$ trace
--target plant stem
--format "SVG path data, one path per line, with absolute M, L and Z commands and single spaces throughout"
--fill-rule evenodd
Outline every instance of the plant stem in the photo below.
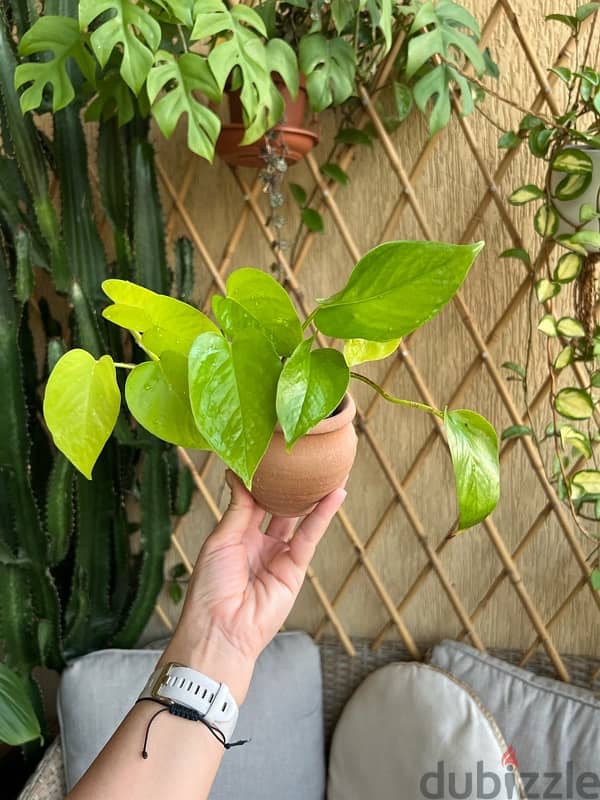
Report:
M 395 404 L 407 407 L 418 409 L 434 415 L 443 420 L 444 416 L 443 412 L 426 404 L 414 401 L 398 398 L 388 393 L 381 387 L 373 381 L 365 376 L 354 372 L 350 372 L 351 377 L 366 384 L 376 391 L 384 399 Z
M 159 361 L 159 357 L 146 348 L 143 343 L 141 335 L 135 331 L 131 331 L 133 337 L 139 347 L 148 355 L 151 360 L 155 361 Z
M 132 370 L 138 365 L 119 362 L 114 362 L 114 366 L 118 368 L 129 369 L 127 370 Z
M 309 315 L 306 319 L 302 325 L 302 330 L 306 330 L 309 326 L 318 312 L 318 308 L 315 308 Z

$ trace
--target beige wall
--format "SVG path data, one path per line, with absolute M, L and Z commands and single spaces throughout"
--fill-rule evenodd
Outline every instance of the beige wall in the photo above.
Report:
M 489 417 L 500 431 L 511 422 L 507 401 L 523 412 L 520 387 L 513 382 L 494 383 L 505 360 L 523 361 L 527 318 L 527 294 L 512 302 L 524 275 L 519 263 L 500 260 L 497 254 L 514 243 L 515 234 L 532 244 L 530 212 L 509 207 L 504 198 L 515 186 L 535 179 L 535 163 L 523 147 L 499 181 L 493 178 L 505 154 L 496 148 L 498 130 L 479 113 L 469 118 L 464 129 L 457 119 L 429 146 L 424 120 L 415 114 L 392 137 L 395 153 L 408 173 L 420 164 L 414 183 L 415 201 L 433 238 L 451 241 L 486 239 L 486 247 L 464 287 L 463 298 L 473 326 L 469 332 L 455 303 L 408 343 L 407 348 L 429 393 L 439 408 L 450 402 L 474 361 L 474 377 L 453 405 L 472 407 Z M 335 608 L 342 626 L 349 634 L 374 637 L 389 617 L 382 598 L 399 603 L 429 560 L 402 505 L 365 435 L 361 435 L 357 462 L 350 480 L 346 514 L 359 541 L 364 544 L 389 503 L 393 505 L 368 553 L 368 569 L 360 568 Z M 485 608 L 473 618 L 474 629 L 484 645 L 527 649 L 537 636 L 526 606 L 535 607 L 542 622 L 547 624 L 582 575 L 556 514 L 551 512 L 515 559 L 503 563 L 519 572 L 526 595 L 520 597 L 509 579 L 502 579 Z M 502 461 L 502 498 L 489 529 L 480 526 L 449 542 L 439 555 L 443 579 L 454 587 L 466 614 L 471 614 L 503 568 L 498 540 L 512 553 L 547 502 L 522 443 L 509 448 Z M 187 153 L 180 133 L 174 141 L 158 144 L 161 165 L 178 193 L 191 170 L 193 177 L 182 203 L 189 224 L 176 209 L 170 213 L 171 235 L 190 234 L 190 224 L 218 266 L 247 203 L 229 169 L 217 160 L 213 167 Z M 379 142 L 372 148 L 360 148 L 348 170 L 352 183 L 336 193 L 336 202 L 361 253 L 386 238 L 423 238 L 425 233 L 409 205 L 389 221 L 391 211 L 402 195 L 402 186 Z M 455 513 L 451 470 L 442 440 L 436 435 L 404 489 L 428 543 L 438 547 L 452 526 Z M 490 0 L 467 0 L 482 25 L 490 17 L 487 36 L 502 73 L 496 89 L 527 107 L 532 103 L 540 86 L 509 21 L 510 3 Z M 400 485 L 432 430 L 432 421 L 419 413 L 386 406 L 378 400 L 369 416 L 368 425 L 381 457 L 388 462 Z M 298 275 L 308 303 L 341 287 L 354 263 L 330 214 L 325 211 L 326 233 L 315 239 Z M 458 635 L 463 627 L 435 570 L 425 578 L 403 610 L 403 619 L 415 640 L 427 642 Z M 544 13 L 573 10 L 564 0 L 512 0 L 512 7 L 535 60 L 544 69 L 552 63 L 567 40 L 565 27 L 543 21 Z M 583 588 L 548 630 L 560 651 L 598 654 L 600 646 L 599 614 L 590 591 Z M 312 565 L 320 587 L 332 601 L 356 560 L 356 550 L 339 520 L 334 522 Z M 250 265 L 268 268 L 272 258 L 260 227 L 250 213 L 228 268 Z M 200 495 L 178 535 L 186 553 L 193 558 L 214 520 Z M 325 614 L 312 584 L 307 582 L 287 624 L 314 632 Z M 401 357 L 387 384 L 390 391 L 404 397 L 422 399 L 408 368 Z M 487 99 L 483 111 L 504 129 L 520 119 L 519 113 L 493 99 Z M 472 333 L 487 338 L 509 308 L 507 320 L 489 346 L 490 370 L 479 356 Z M 316 158 L 322 163 L 329 150 L 337 119 L 327 114 Z M 215 462 L 208 469 L 206 483 L 222 507 L 222 467 Z M 198 301 L 203 301 L 210 284 L 206 263 L 197 255 Z M 311 188 L 315 184 L 305 163 L 291 169 L 289 179 Z M 286 238 L 293 241 L 298 220 L 292 202 L 288 200 Z M 363 413 L 372 399 L 364 386 L 353 389 Z M 389 361 L 368 368 L 368 374 L 382 380 L 392 365 Z M 164 595 L 160 603 L 173 620 L 177 613 Z M 592 547 L 572 532 L 574 542 L 587 553 Z M 255 173 L 245 169 L 240 176 L 251 185 Z M 172 198 L 165 188 L 166 208 L 172 208 Z M 162 625 L 156 618 L 151 627 L 157 633 Z M 550 421 L 546 405 L 540 418 Z M 498 203 L 487 191 L 498 192 Z M 171 563 L 181 559 L 172 552 Z

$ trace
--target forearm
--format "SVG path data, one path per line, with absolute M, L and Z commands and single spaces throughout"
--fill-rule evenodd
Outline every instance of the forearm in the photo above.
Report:
M 137 703 L 129 713 L 94 763 L 69 795 L 69 800 L 86 800 L 101 797 L 111 800 L 162 800 L 166 797 L 175 797 L 179 800 L 207 798 L 225 749 L 202 723 L 189 721 L 164 712 L 159 715 L 152 724 L 148 745 L 148 759 L 143 759 L 142 754 L 145 732 L 152 716 L 162 708 L 159 704 L 149 701 Z M 252 665 L 239 659 L 223 642 L 206 637 L 200 641 L 190 641 L 182 628 L 177 632 L 158 664 L 174 661 L 193 668 L 218 681 L 228 685 L 239 706 L 244 700 L 252 673 Z

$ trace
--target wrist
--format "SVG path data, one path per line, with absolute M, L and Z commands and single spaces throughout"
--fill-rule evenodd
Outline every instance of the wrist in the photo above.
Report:
M 196 670 L 217 682 L 226 684 L 231 692 L 238 706 L 242 704 L 246 696 L 255 664 L 238 652 L 219 630 L 211 629 L 204 632 L 195 631 L 191 636 L 185 629 L 177 628 L 158 663 L 162 665 L 171 662 L 176 662 Z

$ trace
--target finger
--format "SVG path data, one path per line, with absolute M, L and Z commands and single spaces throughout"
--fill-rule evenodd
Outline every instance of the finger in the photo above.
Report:
M 316 507 L 303 521 L 290 543 L 290 554 L 296 565 L 305 572 L 318 544 L 326 531 L 331 521 L 345 500 L 347 493 L 344 489 L 338 488 L 318 503 Z
M 247 529 L 261 522 L 265 512 L 258 505 L 250 493 L 239 478 L 228 469 L 225 475 L 226 481 L 231 490 L 231 497 L 229 505 L 218 526 L 218 532 L 235 533 L 241 537 Z
M 289 539 L 295 528 L 298 522 L 299 517 L 282 517 L 274 516 L 271 520 L 265 532 L 268 536 L 285 542 Z

